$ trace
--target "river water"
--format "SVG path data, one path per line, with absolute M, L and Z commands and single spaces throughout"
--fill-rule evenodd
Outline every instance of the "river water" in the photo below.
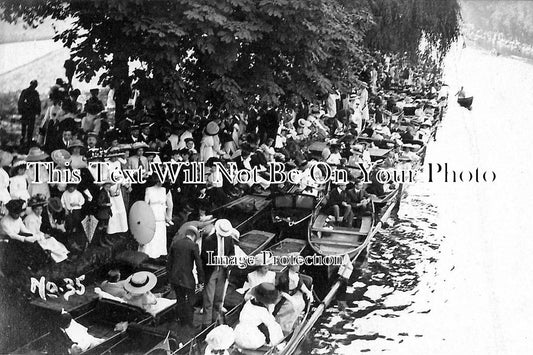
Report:
M 493 56 L 480 50 L 454 48 L 445 61 L 445 78 L 452 96 L 462 84 L 467 92 L 475 96 L 472 111 L 461 108 L 450 98 L 449 109 L 437 134 L 437 140 L 431 143 L 426 156 L 426 165 L 402 203 L 399 215 L 394 225 L 381 232 L 373 242 L 367 264 L 363 269 L 361 278 L 347 289 L 352 296 L 347 309 L 330 308 L 302 347 L 302 353 L 323 354 L 385 353 L 402 354 L 533 354 L 533 339 L 529 329 L 533 319 L 533 308 L 530 304 L 532 285 L 533 234 L 530 227 L 533 215 L 531 174 L 533 165 L 529 161 L 533 146 L 530 139 L 533 126 L 533 65 L 518 60 Z M 473 171 L 477 168 L 481 171 L 495 171 L 495 182 L 451 182 L 452 172 Z M 436 174 L 430 183 L 428 173 L 430 164 L 448 164 L 449 180 L 445 183 L 443 173 Z

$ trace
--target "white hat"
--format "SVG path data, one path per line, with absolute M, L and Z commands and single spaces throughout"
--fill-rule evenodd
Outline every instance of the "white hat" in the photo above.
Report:
M 302 118 L 298 120 L 298 125 L 303 128 L 306 127 L 310 127 L 311 125 L 312 124 L 308 121 Z
M 217 235 L 224 237 L 230 236 L 232 234 L 233 230 L 233 229 L 232 225 L 230 221 L 226 219 L 220 219 L 215 222 L 215 230 Z
M 235 337 L 233 329 L 227 325 L 223 324 L 216 327 L 208 333 L 205 339 L 210 349 L 215 351 L 226 350 L 232 346 L 235 341 Z
M 157 283 L 157 277 L 153 273 L 146 271 L 141 271 L 134 274 L 127 278 L 123 288 L 130 293 L 135 294 L 143 294 L 153 289 Z

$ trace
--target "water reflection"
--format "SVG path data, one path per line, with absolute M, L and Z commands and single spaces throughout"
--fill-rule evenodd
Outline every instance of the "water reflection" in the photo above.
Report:
M 368 261 L 362 266 L 362 274 L 358 281 L 348 288 L 349 299 L 348 308 L 342 310 L 337 306 L 330 308 L 325 314 L 315 331 L 301 349 L 303 353 L 315 354 L 361 352 L 370 351 L 370 347 L 376 350 L 389 350 L 388 342 L 403 342 L 407 336 L 419 337 L 424 334 L 410 334 L 404 330 L 397 328 L 394 321 L 388 325 L 382 320 L 399 318 L 404 314 L 414 313 L 423 314 L 431 311 L 429 298 L 438 282 L 438 274 L 436 265 L 440 252 L 439 248 L 444 236 L 437 231 L 437 207 L 428 202 L 428 195 L 414 187 L 408 197 L 403 201 L 399 216 L 393 226 L 378 234 L 371 246 Z

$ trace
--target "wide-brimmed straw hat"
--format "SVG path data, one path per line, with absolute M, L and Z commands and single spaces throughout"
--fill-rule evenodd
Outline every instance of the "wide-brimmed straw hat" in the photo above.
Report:
M 132 146 L 132 150 L 137 150 L 142 148 L 144 149 L 149 148 L 148 144 L 147 144 L 144 142 L 134 142 Z
M 26 167 L 27 162 L 26 161 L 26 160 L 19 158 L 15 158 L 13 161 L 12 166 L 12 170 L 17 169 L 17 168 L 22 166 Z
M 155 150 L 148 150 L 144 152 L 145 157 L 146 156 L 151 155 L 159 155 L 159 151 Z
M 86 147 L 85 146 L 81 140 L 77 139 L 76 139 L 72 141 L 72 142 L 68 147 L 69 151 L 70 150 L 77 147 L 82 148 Z
M 141 271 L 136 273 L 135 273 L 127 278 L 124 284 L 124 289 L 130 293 L 135 294 L 143 294 L 153 289 L 157 283 L 157 277 L 153 273 L 146 271 Z
M 214 135 L 218 134 L 219 130 L 219 126 L 216 124 L 217 123 L 212 121 L 208 123 L 205 130 L 206 134 L 210 135 Z
M 86 159 L 89 161 L 103 158 L 103 149 L 101 148 L 92 148 L 88 149 L 85 155 Z
M 47 200 L 45 196 L 42 194 L 36 194 L 29 199 L 28 203 L 28 207 L 30 207 L 43 206 L 47 204 Z
M 117 147 L 113 147 L 111 148 L 110 148 L 105 156 L 107 158 L 124 156 L 125 154 L 125 153 L 121 148 Z
M 199 231 L 197 227 L 193 225 L 189 225 L 191 226 L 188 226 L 184 229 L 183 234 L 185 236 L 190 235 L 194 235 L 196 239 L 199 237 Z
M 53 212 L 59 213 L 60 212 L 63 210 L 62 204 L 60 198 L 56 197 L 51 197 L 48 201 L 48 205 L 49 209 Z
M 228 349 L 232 346 L 235 341 L 235 335 L 233 329 L 227 325 L 223 324 L 218 326 L 209 332 L 206 337 L 205 340 L 212 352 L 220 352 Z
M 61 165 L 65 165 L 66 163 L 71 161 L 71 155 L 67 150 L 63 149 L 57 149 L 59 150 L 54 150 L 51 154 L 52 159 L 56 164 Z
M 224 237 L 230 236 L 232 233 L 233 228 L 231 223 L 229 220 L 225 219 L 220 219 L 215 222 L 215 230 L 217 234 L 218 235 Z
M 14 213 L 16 214 L 21 213 L 24 211 L 24 207 L 25 201 L 21 199 L 14 199 L 7 202 L 5 206 L 10 213 Z
M 270 283 L 264 282 L 255 287 L 251 290 L 251 294 L 257 301 L 266 305 L 270 304 L 274 304 L 278 302 L 280 295 L 279 291 L 276 288 L 274 284 Z
M 29 151 L 27 158 L 26 156 L 26 161 L 29 162 L 35 162 L 44 160 L 49 157 L 49 155 L 41 150 L 39 147 L 31 147 Z

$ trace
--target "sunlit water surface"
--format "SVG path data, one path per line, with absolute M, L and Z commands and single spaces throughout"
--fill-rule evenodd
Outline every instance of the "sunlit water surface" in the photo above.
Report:
M 462 84 L 475 98 L 472 112 L 458 107 L 452 98 L 444 121 L 428 150 L 425 167 L 402 204 L 396 223 L 377 236 L 373 242 L 367 265 L 363 267 L 361 278 L 348 289 L 351 299 L 346 310 L 331 307 L 300 349 L 302 353 L 323 354 L 385 353 L 400 354 L 532 354 L 533 349 L 530 331 L 533 309 L 530 302 L 531 280 L 531 261 L 533 253 L 531 159 L 533 152 L 531 138 L 533 123 L 533 66 L 524 62 L 492 55 L 476 50 L 455 48 L 446 59 L 445 78 L 452 96 Z M 449 179 L 453 178 L 452 171 L 494 171 L 497 176 L 495 183 L 444 182 L 443 174 L 437 175 L 434 182 L 429 182 L 427 163 L 448 163 Z

